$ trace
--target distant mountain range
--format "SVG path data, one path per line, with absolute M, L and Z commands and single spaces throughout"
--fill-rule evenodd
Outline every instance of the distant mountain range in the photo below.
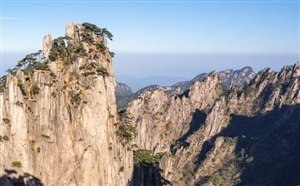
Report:
M 145 87 L 141 89 L 135 93 L 133 91 L 129 86 L 124 83 L 120 83 L 120 82 L 117 83 L 116 92 L 116 98 L 119 109 L 124 109 L 132 98 L 138 97 L 142 92 L 150 90 L 159 88 L 163 88 L 168 95 L 178 95 L 189 89 L 189 87 L 197 81 L 202 81 L 210 74 L 208 73 L 201 73 L 189 81 L 181 81 L 171 86 L 166 86 L 152 85 Z M 241 85 L 247 83 L 251 82 L 250 81 L 255 75 L 256 74 L 251 67 L 248 66 L 241 69 L 237 70 L 230 69 L 217 72 L 217 74 L 220 79 L 220 80 L 225 88 L 229 89 L 235 86 Z
M 128 103 L 130 99 L 133 94 L 133 92 L 131 88 L 127 85 L 123 83 L 117 82 L 117 85 L 115 91 L 116 96 L 116 100 L 119 106 L 122 107 L 123 105 L 127 105 L 127 103 Z

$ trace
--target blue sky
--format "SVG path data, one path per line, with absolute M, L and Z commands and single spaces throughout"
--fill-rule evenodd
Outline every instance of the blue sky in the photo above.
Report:
M 169 77 L 188 79 L 202 72 L 214 69 L 229 68 L 239 68 L 245 65 L 253 66 L 257 70 L 264 67 L 272 67 L 276 69 L 285 64 L 291 64 L 299 60 L 299 1 L 199 1 L 93 1 L 24 1 L 2 0 L 2 6 L 1 17 L 3 68 L 12 64 L 20 56 L 28 52 L 33 52 L 41 48 L 42 37 L 49 32 L 55 37 L 64 35 L 66 22 L 90 22 L 102 27 L 108 28 L 114 35 L 114 41 L 110 43 L 110 48 L 118 54 L 114 63 L 117 78 L 126 81 L 126 77 L 134 78 Z

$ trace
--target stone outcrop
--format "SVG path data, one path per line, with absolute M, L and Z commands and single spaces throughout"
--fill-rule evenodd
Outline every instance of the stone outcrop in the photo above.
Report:
M 81 41 L 82 37 L 82 29 L 83 31 L 82 25 L 74 23 L 68 23 L 66 27 L 66 36 L 70 37 L 71 38 L 73 39 L 71 41 L 76 43 L 77 41 L 77 43 Z

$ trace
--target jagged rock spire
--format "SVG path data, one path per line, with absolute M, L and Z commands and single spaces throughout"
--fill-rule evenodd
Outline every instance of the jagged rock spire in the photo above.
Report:
M 68 23 L 66 27 L 66 31 L 65 35 L 71 38 L 73 38 L 71 39 L 75 42 L 80 42 L 80 35 L 82 31 L 82 26 L 79 24 L 75 23 L 71 22 L 73 23 Z
M 44 35 L 43 42 L 43 53 L 45 58 L 47 59 L 50 53 L 50 51 L 52 47 L 52 37 L 50 33 L 48 34 L 45 36 Z

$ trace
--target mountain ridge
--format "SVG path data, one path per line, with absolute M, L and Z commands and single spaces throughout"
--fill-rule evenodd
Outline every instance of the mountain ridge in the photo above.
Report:
M 208 73 L 201 73 L 189 81 L 184 81 L 178 82 L 171 86 L 150 85 L 141 89 L 134 93 L 127 93 L 126 95 L 122 95 L 116 94 L 117 98 L 117 103 L 119 107 L 120 110 L 125 109 L 128 103 L 131 99 L 133 99 L 143 92 L 149 89 L 160 88 L 158 87 L 164 88 L 167 93 L 171 95 L 176 95 L 181 94 L 188 89 L 191 85 L 197 81 L 203 80 L 207 75 L 208 77 Z M 217 72 L 217 73 L 220 77 L 223 84 L 226 88 L 230 88 L 234 86 L 241 85 L 245 83 L 248 83 L 255 74 L 251 67 L 247 66 L 241 69 L 237 70 L 229 69 Z M 117 86 L 116 88 L 117 92 L 121 92 L 122 91 L 121 86 Z
M 295 173 L 299 170 L 294 168 L 296 172 L 290 173 L 293 181 L 289 182 L 284 175 L 281 180 L 279 175 L 284 174 L 283 167 L 290 167 L 293 163 L 280 164 L 275 158 L 284 159 L 284 155 L 280 153 L 285 143 L 285 154 L 292 157 L 295 164 L 299 165 L 300 161 L 293 153 L 300 151 L 292 139 L 300 132 L 299 125 L 296 121 L 300 94 L 299 85 L 300 63 L 285 67 L 279 72 L 275 72 L 270 69 L 261 70 L 248 84 L 234 87 L 228 92 L 222 85 L 216 73 L 212 73 L 201 81 L 196 81 L 187 92 L 180 95 L 168 96 L 163 89 L 157 89 L 144 92 L 128 105 L 127 112 L 134 117 L 133 121 L 137 123 L 137 131 L 136 143 L 141 148 L 149 149 L 159 154 L 164 153 L 165 155 L 160 162 L 160 167 L 164 170 L 163 176 L 175 185 L 244 185 L 249 184 L 259 185 L 263 184 L 275 186 L 277 182 L 282 184 L 289 185 L 300 182 L 300 177 Z M 271 173 L 267 171 L 257 173 L 256 169 L 267 170 L 268 166 L 258 168 L 264 162 L 263 153 L 267 153 L 269 158 L 266 165 L 279 166 L 279 170 Z M 288 141 L 283 133 L 294 127 L 294 133 Z M 253 149 L 257 144 L 266 148 L 257 150 Z M 277 144 L 271 143 L 273 137 Z M 251 129 L 251 123 L 256 127 Z M 271 133 L 274 129 L 278 133 Z M 276 157 L 270 154 L 279 154 Z M 265 138 L 262 142 L 260 138 Z M 250 128 L 251 133 L 247 132 Z

